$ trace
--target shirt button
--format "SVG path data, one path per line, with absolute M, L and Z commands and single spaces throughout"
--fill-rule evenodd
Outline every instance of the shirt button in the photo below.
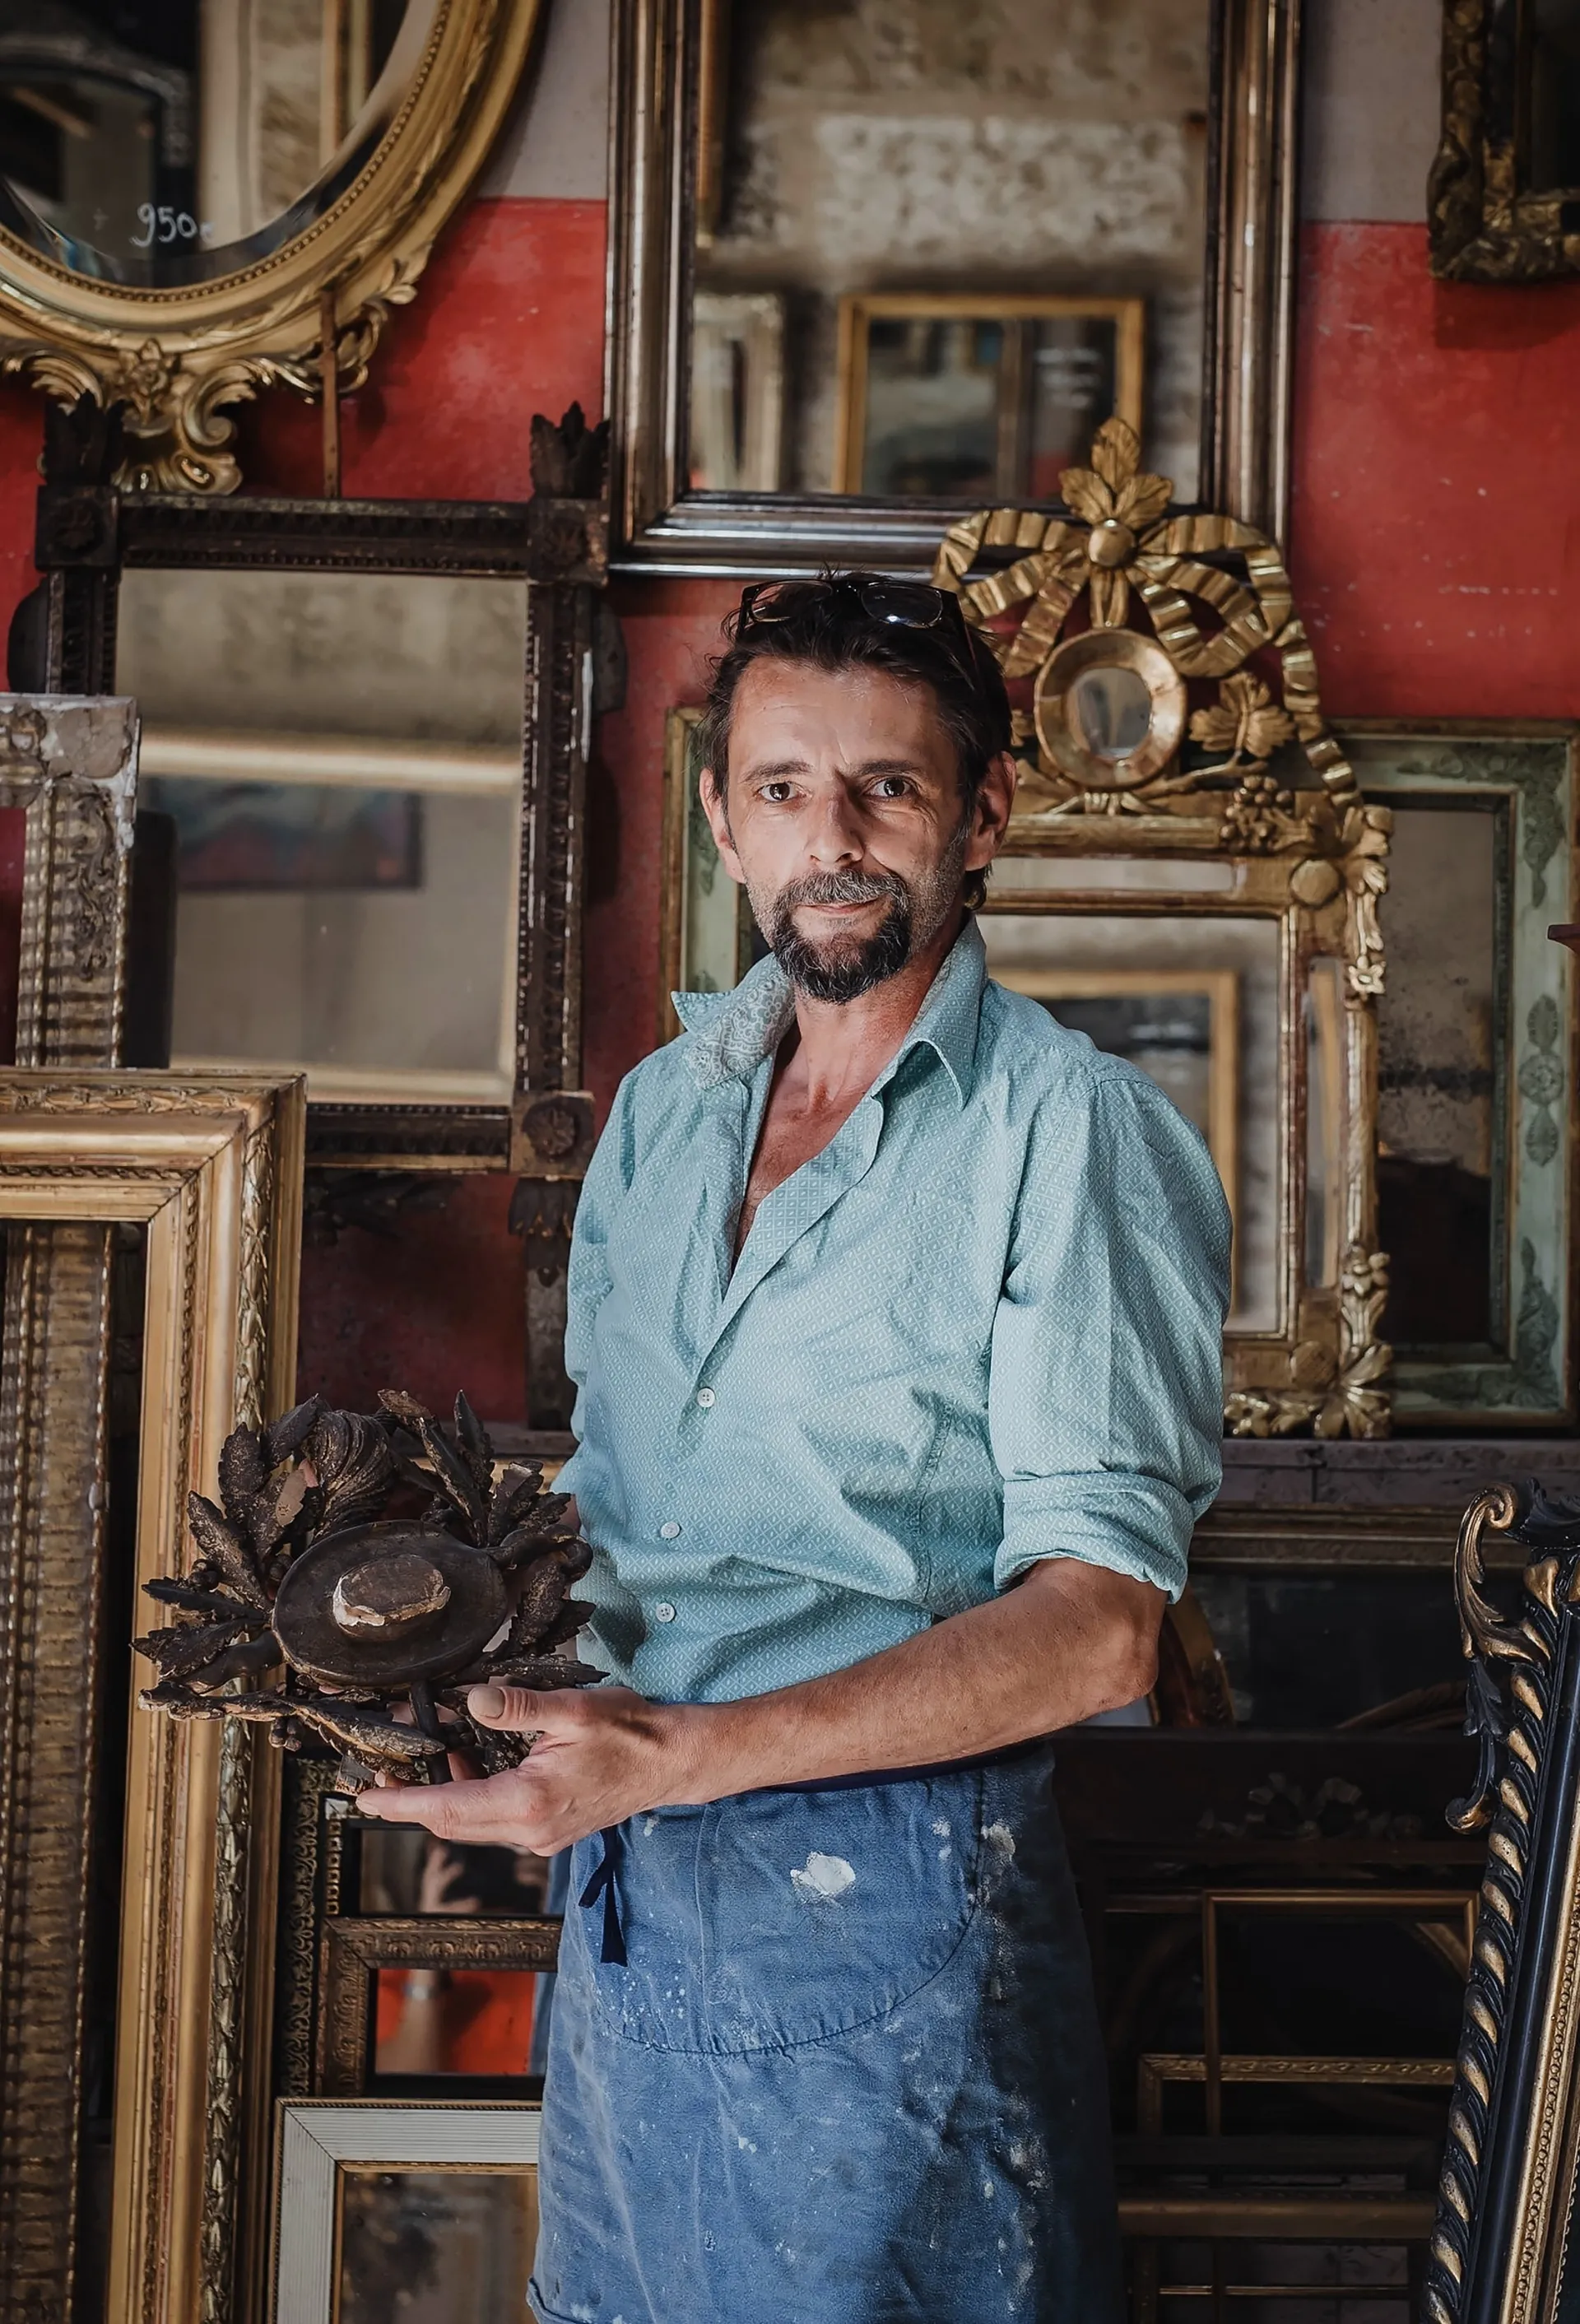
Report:
M 712 1408 L 716 1401 L 715 1391 L 710 1388 L 705 1387 L 697 1391 L 696 1401 L 698 1406 L 705 1409 Z
M 682 1529 L 679 1523 L 671 1520 L 664 1523 L 659 1529 L 661 1537 L 666 1540 L 672 1540 L 679 1536 Z
M 655 1619 L 661 1623 L 668 1623 L 676 1618 L 676 1608 L 668 1602 L 661 1602 L 653 1609 Z

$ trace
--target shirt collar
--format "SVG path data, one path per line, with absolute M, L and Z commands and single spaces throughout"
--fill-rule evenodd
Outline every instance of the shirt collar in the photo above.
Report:
M 757 963 L 736 987 L 726 992 L 677 992 L 671 998 L 684 1029 L 680 1047 L 688 1069 L 698 1088 L 709 1089 L 732 1077 L 748 1081 L 782 1039 L 794 1013 L 794 988 L 772 955 Z M 873 1086 L 883 1086 L 914 1047 L 930 1045 L 947 1071 L 962 1106 L 971 1091 L 986 967 L 985 947 L 971 916 L 942 965 L 897 1055 Z

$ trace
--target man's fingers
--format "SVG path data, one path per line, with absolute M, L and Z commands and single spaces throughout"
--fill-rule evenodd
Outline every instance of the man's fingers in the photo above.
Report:
M 553 1724 L 554 1694 L 498 1684 L 478 1684 L 470 1689 L 467 1698 L 467 1711 L 477 1723 L 512 1732 L 538 1732 Z
M 508 1840 L 530 1812 L 521 1794 L 518 1777 L 508 1774 L 502 1776 L 458 1781 L 447 1784 L 399 1784 L 370 1790 L 360 1795 L 358 1805 L 363 1813 L 378 1820 L 420 1825 L 437 1839 L 464 1843 L 492 1844 Z

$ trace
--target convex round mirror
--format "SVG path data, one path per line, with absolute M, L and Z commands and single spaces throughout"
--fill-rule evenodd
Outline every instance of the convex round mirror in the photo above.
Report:
M 1130 788 L 1155 774 L 1178 751 L 1185 730 L 1187 687 L 1167 656 L 1152 641 L 1128 630 L 1094 630 L 1069 638 L 1050 658 L 1039 673 L 1034 699 L 1036 730 L 1041 746 L 1067 776 L 1090 788 L 1112 791 Z

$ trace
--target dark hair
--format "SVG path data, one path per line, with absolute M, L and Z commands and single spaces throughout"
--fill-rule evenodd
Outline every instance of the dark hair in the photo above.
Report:
M 889 586 L 882 576 L 860 571 L 824 573 L 817 581 L 784 584 L 772 597 L 772 618 L 750 621 L 743 637 L 740 608 L 724 623 L 727 647 L 710 662 L 710 681 L 698 738 L 700 764 L 712 770 L 717 797 L 725 798 L 728 748 L 735 695 L 745 672 L 757 660 L 800 662 L 831 674 L 866 668 L 932 689 L 942 725 L 955 745 L 964 798 L 973 803 L 993 759 L 1012 748 L 1011 710 L 998 664 L 987 642 L 946 609 L 949 621 L 928 628 L 882 617 L 863 602 L 864 589 L 878 597 Z M 965 900 L 973 907 L 982 902 L 986 874 L 967 874 Z M 962 654 L 970 656 L 972 675 L 965 668 Z

